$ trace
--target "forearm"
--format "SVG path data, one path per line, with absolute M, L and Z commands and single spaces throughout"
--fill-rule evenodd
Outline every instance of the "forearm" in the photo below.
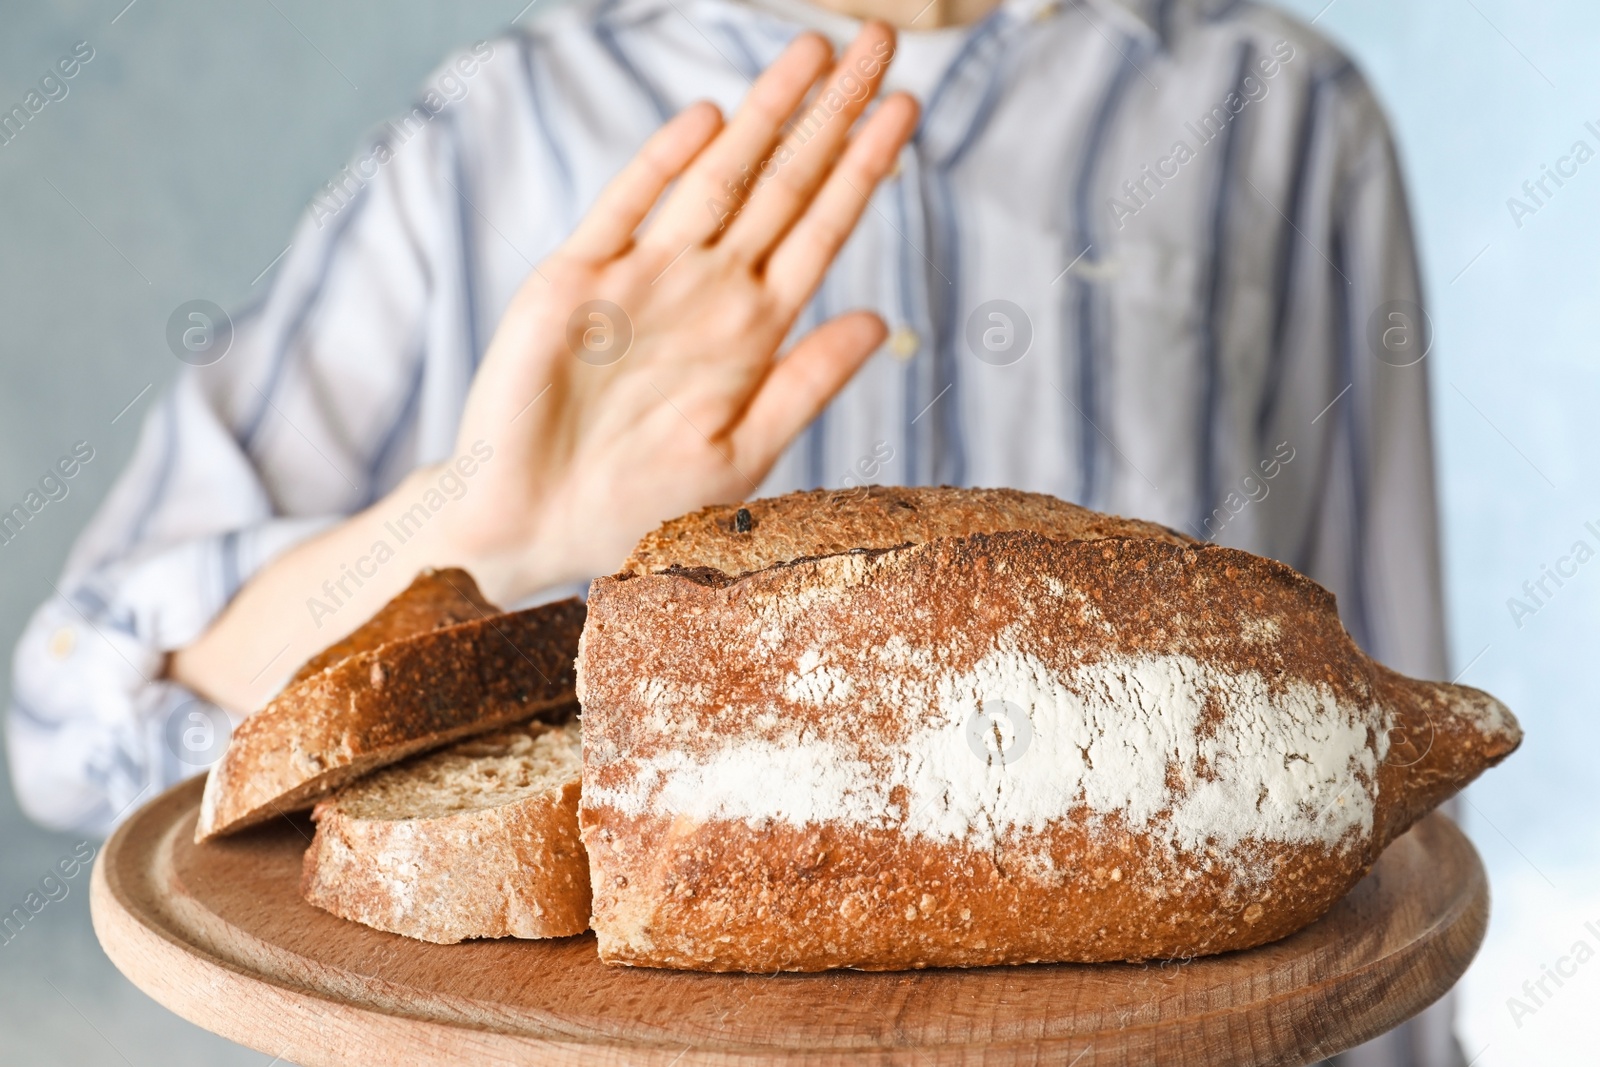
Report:
M 192 644 L 171 654 L 167 676 L 225 709 L 242 714 L 258 709 L 273 695 L 286 677 L 314 654 L 353 631 L 407 585 L 423 567 L 460 566 L 482 579 L 485 596 L 505 596 L 495 579 L 494 565 L 470 557 L 453 536 L 450 516 L 431 514 L 425 501 L 446 468 L 420 467 L 376 504 L 276 558 L 254 575 L 209 629 Z M 457 502 L 440 494 L 444 511 Z

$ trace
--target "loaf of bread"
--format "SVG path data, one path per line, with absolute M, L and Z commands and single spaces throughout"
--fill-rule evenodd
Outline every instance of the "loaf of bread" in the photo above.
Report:
M 316 832 L 304 859 L 301 891 L 305 900 L 334 914 L 383 930 L 437 943 L 496 937 L 544 938 L 577 935 L 588 928 L 590 897 L 587 861 L 578 833 L 577 812 L 580 789 L 579 725 L 573 720 L 557 727 L 536 722 L 487 733 L 376 772 L 315 805 Z
M 473 734 L 520 721 L 563 713 L 574 697 L 573 663 L 585 608 L 576 598 L 519 612 L 502 613 L 486 602 L 464 570 L 425 571 L 405 592 L 345 641 L 313 659 L 277 697 L 242 723 L 206 781 L 195 837 L 198 842 L 310 806 L 339 787 L 381 767 Z
M 1047 497 L 1008 490 L 886 489 L 804 493 L 697 512 L 646 536 L 622 572 L 593 583 L 577 673 L 585 729 L 580 820 L 594 887 L 593 924 L 603 959 L 613 963 L 707 970 L 873 969 L 1187 957 L 1247 948 L 1285 936 L 1321 916 L 1415 820 L 1518 747 L 1521 730 L 1502 704 L 1472 688 L 1409 680 L 1369 660 L 1343 631 L 1332 595 L 1283 564 L 1151 526 L 1096 514 Z

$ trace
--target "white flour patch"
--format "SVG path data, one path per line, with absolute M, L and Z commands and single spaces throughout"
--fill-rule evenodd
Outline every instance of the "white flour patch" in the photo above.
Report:
M 805 652 L 797 664 L 798 672 L 787 675 L 783 687 L 786 698 L 795 703 L 822 705 L 844 703 L 849 697 L 853 686 L 848 675 L 841 667 L 822 665 L 819 651 L 813 649 Z
M 1017 831 L 1036 831 L 1083 808 L 1093 817 L 1114 818 L 1183 850 L 1229 849 L 1250 841 L 1337 846 L 1348 834 L 1371 835 L 1378 765 L 1384 754 L 1370 745 L 1368 724 L 1382 720 L 1376 708 L 1340 706 L 1327 687 L 1295 680 L 1273 692 L 1259 673 L 1219 671 L 1182 655 L 1108 658 L 1059 678 L 1037 657 L 1002 647 L 969 672 L 934 677 L 932 686 L 886 685 L 892 678 L 858 679 L 853 703 L 865 708 L 921 697 L 923 709 L 909 737 L 866 750 L 816 735 L 770 740 L 731 736 L 707 753 L 705 734 L 638 765 L 615 787 L 586 789 L 586 803 L 640 813 L 805 825 L 826 822 L 865 827 L 897 827 L 904 833 L 985 848 Z M 972 711 L 990 700 L 1005 700 L 1027 713 L 1034 732 L 1028 751 L 1011 764 L 976 759 L 965 736 Z M 923 658 L 908 647 L 894 649 L 889 658 Z M 907 798 L 903 810 L 889 801 L 897 789 Z
M 703 683 L 698 682 L 685 685 L 672 684 L 659 678 L 639 679 L 635 692 L 649 714 L 648 724 L 652 730 L 671 731 L 684 717 L 691 716 L 709 702 L 709 695 Z
M 1514 720 L 1508 708 L 1498 700 L 1486 693 L 1457 687 L 1454 693 L 1447 693 L 1446 698 L 1453 711 L 1469 719 L 1480 732 L 1490 735 L 1503 735 L 1514 733 Z

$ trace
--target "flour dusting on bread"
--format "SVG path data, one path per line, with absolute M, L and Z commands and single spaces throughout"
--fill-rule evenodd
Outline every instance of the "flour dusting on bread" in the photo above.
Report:
M 1387 734 L 1370 730 L 1366 709 L 1340 707 L 1330 691 L 1297 681 L 1273 693 L 1259 673 L 1223 673 L 1182 655 L 1108 659 L 1063 677 L 1026 651 L 997 649 L 969 671 L 916 682 L 880 674 L 852 687 L 841 668 L 812 668 L 809 687 L 784 686 L 791 702 L 817 705 L 837 689 L 851 698 L 852 713 L 871 720 L 895 702 L 919 709 L 916 728 L 879 744 L 816 730 L 778 711 L 772 736 L 706 734 L 693 714 L 651 716 L 669 730 L 669 742 L 616 777 L 617 785 L 590 789 L 589 801 L 623 813 L 785 822 L 798 827 L 824 823 L 883 828 L 981 848 L 1081 810 L 1146 830 L 1186 851 L 1274 842 L 1338 846 L 1352 831 L 1363 837 L 1372 830 L 1377 768 L 1387 751 Z M 967 722 L 986 702 L 999 699 L 1021 709 L 1032 725 L 1029 749 L 1013 763 L 975 759 L 967 741 Z M 1219 721 L 1202 730 L 1207 707 L 1223 708 Z

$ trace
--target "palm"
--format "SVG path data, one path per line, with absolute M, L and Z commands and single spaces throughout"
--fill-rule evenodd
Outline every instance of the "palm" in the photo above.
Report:
M 528 279 L 505 318 L 471 392 L 461 428 L 462 448 L 481 437 L 507 456 L 459 519 L 481 552 L 521 558 L 506 568 L 517 575 L 500 594 L 513 598 L 545 583 L 615 569 L 639 535 L 663 519 L 702 505 L 749 497 L 784 448 L 880 343 L 885 328 L 875 316 L 859 311 L 825 323 L 776 360 L 777 350 L 911 131 L 916 105 L 902 95 L 888 99 L 853 138 L 847 134 L 882 75 L 888 28 L 869 25 L 838 64 L 830 89 L 851 73 L 860 89 L 808 137 L 779 140 L 782 126 L 827 66 L 832 52 L 819 37 L 801 38 L 762 76 L 726 129 L 710 104 L 691 107 L 658 132 L 602 196 L 571 238 Z M 779 158 L 764 180 L 719 220 L 707 203 L 727 200 L 727 180 Z M 648 225 L 640 226 L 669 183 L 676 183 Z

